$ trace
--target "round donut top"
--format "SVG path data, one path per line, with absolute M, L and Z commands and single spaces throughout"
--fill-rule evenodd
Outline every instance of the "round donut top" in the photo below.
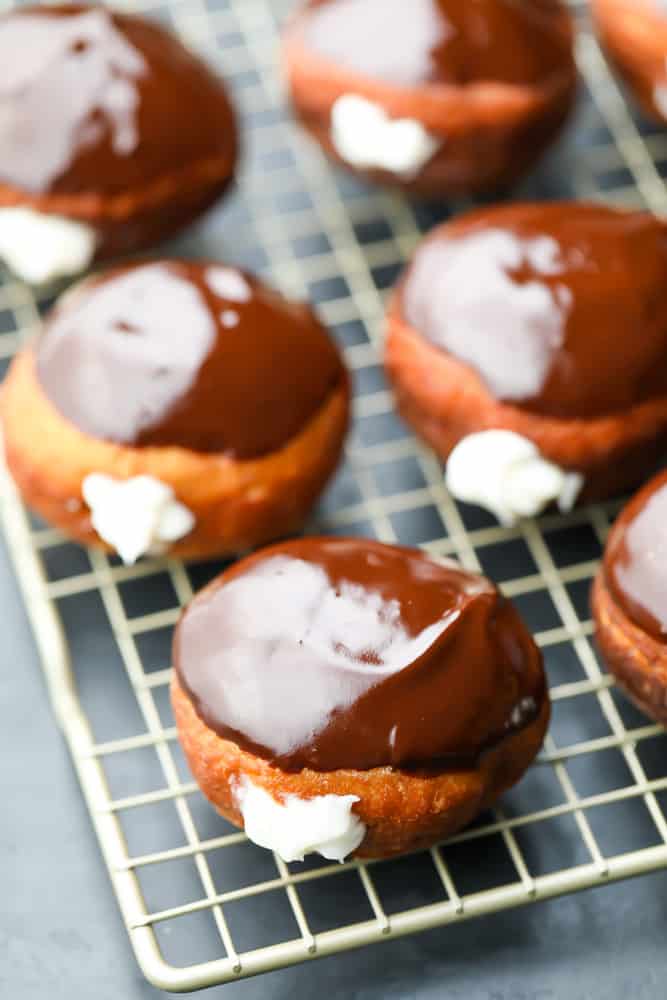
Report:
M 663 642 L 667 641 L 667 473 L 662 473 L 644 487 L 624 509 L 613 528 L 606 548 L 604 561 L 605 577 L 616 600 L 631 620 L 642 629 Z
M 367 77 L 406 87 L 428 84 L 448 84 L 461 85 L 480 82 L 498 82 L 520 85 L 533 84 L 563 70 L 570 72 L 572 64 L 572 42 L 568 17 L 560 0 L 391 0 L 311 0 L 304 17 L 304 43 L 323 58 Z
M 168 261 L 120 267 L 86 281 L 64 296 L 48 319 L 36 347 L 36 372 L 44 392 L 63 417 L 85 433 L 104 440 L 135 446 L 179 446 L 200 452 L 224 453 L 242 459 L 257 457 L 278 449 L 303 429 L 344 375 L 338 351 L 309 306 L 291 303 L 247 273 L 215 263 Z
M 368 769 L 383 765 L 471 766 L 481 753 L 536 718 L 544 697 L 544 678 L 539 651 L 515 611 L 485 578 L 465 571 L 451 561 L 433 561 L 421 552 L 359 539 L 308 539 L 279 544 L 243 560 L 202 591 L 184 612 L 174 636 L 174 660 L 179 680 L 203 721 L 222 736 L 288 770 Z
M 667 227 L 650 214 L 617 211 L 601 205 L 565 202 L 545 204 L 517 204 L 477 211 L 440 226 L 420 245 L 400 286 L 398 303 L 404 321 L 436 346 L 470 366 L 495 398 L 548 417 L 591 418 L 624 410 L 667 393 Z
M 0 182 L 30 193 L 65 194 L 111 194 L 133 190 L 171 173 L 208 160 L 228 161 L 230 174 L 235 160 L 237 141 L 234 115 L 221 80 L 167 31 L 155 23 L 133 16 L 110 12 L 99 6 L 65 5 L 53 7 L 33 6 L 13 10 L 0 18 Z

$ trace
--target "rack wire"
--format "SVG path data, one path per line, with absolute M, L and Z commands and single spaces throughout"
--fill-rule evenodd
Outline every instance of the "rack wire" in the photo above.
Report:
M 358 534 L 420 546 L 491 575 L 517 604 L 544 652 L 554 706 L 553 723 L 543 753 L 521 783 L 472 827 L 430 851 L 390 862 L 331 864 L 317 859 L 290 865 L 251 844 L 210 809 L 189 777 L 175 734 L 168 698 L 170 633 L 181 605 L 222 567 L 152 559 L 129 568 L 98 552 L 81 550 L 26 513 L 5 470 L 0 475 L 0 507 L 5 533 L 35 633 L 56 717 L 62 726 L 138 962 L 149 981 L 168 990 L 190 990 L 647 872 L 667 865 L 665 735 L 618 696 L 592 645 L 587 593 L 617 503 L 595 506 L 501 530 L 484 512 L 453 502 L 444 488 L 441 464 L 407 432 L 393 412 L 378 352 L 386 293 L 423 231 L 454 209 L 412 204 L 398 196 L 370 189 L 330 169 L 317 149 L 288 120 L 279 68 L 278 32 L 291 0 L 176 0 L 167 4 L 126 4 L 164 20 L 222 70 L 233 89 L 247 135 L 246 166 L 236 194 L 193 235 L 174 246 L 180 252 L 221 256 L 265 273 L 287 293 L 312 299 L 343 347 L 355 382 L 355 423 L 342 468 L 310 525 L 319 532 Z M 667 134 L 633 117 L 590 32 L 585 6 L 572 0 L 579 27 L 578 54 L 583 89 L 576 119 L 558 148 L 516 196 L 602 198 L 667 214 Z M 24 339 L 35 331 L 47 302 L 6 275 L 0 287 L 0 374 Z

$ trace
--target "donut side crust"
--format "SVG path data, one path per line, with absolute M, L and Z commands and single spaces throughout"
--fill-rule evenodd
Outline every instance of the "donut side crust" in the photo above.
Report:
M 234 742 L 223 739 L 200 719 L 174 674 L 171 693 L 179 738 L 191 770 L 203 793 L 221 815 L 238 827 L 243 827 L 243 818 L 235 803 L 234 790 L 243 778 L 247 778 L 277 798 L 292 794 L 306 799 L 321 795 L 357 795 L 360 799 L 352 808 L 366 826 L 366 836 L 353 856 L 361 858 L 382 858 L 425 848 L 465 827 L 505 791 L 517 782 L 538 753 L 548 726 L 551 708 L 546 697 L 537 718 L 524 729 L 508 737 L 499 745 L 484 755 L 476 769 L 444 772 L 408 771 L 385 767 L 362 771 L 346 769 L 324 772 L 307 769 L 292 773 L 284 772 L 257 756 L 243 750 Z
M 667 397 L 651 400 L 624 412 L 591 419 L 563 419 L 542 416 L 496 400 L 473 369 L 431 344 L 403 319 L 397 295 L 393 296 L 388 313 L 385 352 L 385 366 L 395 392 L 398 410 L 406 421 L 445 461 L 458 441 L 472 433 L 489 429 L 511 430 L 533 441 L 546 458 L 565 469 L 580 472 L 586 480 L 578 501 L 585 502 L 606 498 L 633 486 L 649 473 L 667 448 Z
M 197 518 L 194 530 L 170 548 L 171 555 L 187 558 L 234 554 L 297 531 L 338 463 L 349 418 L 349 385 L 346 375 L 301 432 L 279 449 L 258 459 L 240 461 L 226 455 L 196 453 L 180 447 L 135 448 L 94 439 L 64 419 L 44 394 L 36 376 L 33 350 L 26 348 L 13 361 L 0 393 L 0 412 L 7 463 L 26 504 L 70 538 L 109 551 L 93 529 L 81 490 L 84 478 L 95 471 L 121 480 L 146 473 L 168 484 Z
M 595 629 L 595 638 L 607 665 L 621 688 L 640 710 L 659 723 L 667 726 L 667 646 L 633 623 L 616 600 L 605 579 L 604 569 L 600 568 L 592 585 L 591 600 Z
M 88 192 L 73 194 L 41 194 L 28 192 L 0 182 L 0 208 L 22 207 L 44 214 L 61 216 L 94 227 L 97 236 L 96 260 L 101 261 L 123 253 L 150 247 L 168 238 L 192 222 L 223 196 L 232 181 L 236 162 L 236 150 L 226 156 L 209 158 L 164 175 L 139 188 L 113 195 Z

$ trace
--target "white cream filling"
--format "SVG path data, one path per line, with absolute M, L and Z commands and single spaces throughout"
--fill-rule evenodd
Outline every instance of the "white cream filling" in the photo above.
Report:
M 302 861 L 307 854 L 315 852 L 330 860 L 342 861 L 359 846 L 365 835 L 365 825 L 352 811 L 352 805 L 359 800 L 356 795 L 340 796 L 331 794 L 307 799 L 288 794 L 282 801 L 278 801 L 264 789 L 244 778 L 235 791 L 236 802 L 243 816 L 246 836 L 257 845 L 275 851 L 285 862 Z
M 0 257 L 18 277 L 30 284 L 41 284 L 54 279 L 79 273 L 88 267 L 94 256 L 96 244 L 96 235 L 92 226 L 56 215 L 41 213 L 29 208 L 17 207 L 0 208 Z
M 172 488 L 150 475 L 141 475 L 125 480 L 117 480 L 101 473 L 92 473 L 85 478 L 82 485 L 83 497 L 91 512 L 92 524 L 99 537 L 114 548 L 125 564 L 131 564 L 144 554 L 158 555 L 167 551 L 169 545 L 188 534 L 194 526 L 195 518 L 191 511 L 176 499 Z
M 520 518 L 535 516 L 555 501 L 562 513 L 572 510 L 583 484 L 583 478 L 579 473 L 569 472 L 543 458 L 533 442 L 514 432 L 505 430 L 487 430 L 464 437 L 453 450 L 447 462 L 446 475 L 447 488 L 456 499 L 481 506 L 494 514 L 503 526 L 513 526 Z
M 442 144 L 427 131 L 419 121 L 409 118 L 391 119 L 381 106 L 359 95 L 347 94 L 336 99 L 331 111 L 331 140 L 340 157 L 354 167 L 361 169 L 379 168 L 406 179 L 416 175 L 433 156 Z

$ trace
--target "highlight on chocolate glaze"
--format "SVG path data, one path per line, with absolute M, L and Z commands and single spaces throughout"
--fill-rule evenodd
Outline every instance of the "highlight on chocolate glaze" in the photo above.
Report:
M 435 561 L 421 552 L 359 539 L 305 539 L 280 544 L 248 558 L 229 570 L 196 597 L 181 618 L 174 640 L 174 663 L 179 680 L 206 725 L 283 770 L 397 767 L 432 766 L 443 770 L 477 766 L 480 755 L 535 720 L 545 697 L 540 655 L 515 611 L 490 582 L 448 560 Z
M 554 30 L 561 8 L 552 0 L 510 2 L 501 0 L 412 0 L 408 9 L 402 0 L 316 0 L 307 7 L 308 16 L 304 20 L 304 40 L 320 57 L 371 78 L 402 87 L 448 83 L 459 84 L 492 80 L 503 83 L 530 84 L 562 71 L 569 50 L 562 34 Z M 383 42 L 378 44 L 380 28 Z
M 301 430 L 343 379 L 342 359 L 310 307 L 289 302 L 250 274 L 222 264 L 174 260 L 122 266 L 88 280 L 64 297 L 49 319 L 35 349 L 37 378 L 45 394 L 67 420 L 94 437 L 139 447 L 178 446 L 205 453 L 223 453 L 241 459 L 257 457 L 278 449 Z
M 650 213 L 621 211 L 601 204 L 560 202 L 502 205 L 465 214 L 440 227 L 418 247 L 398 294 L 406 321 L 435 346 L 471 366 L 495 398 L 545 416 L 590 418 L 618 411 L 667 392 L 667 234 L 664 224 Z
M 26 192 L 76 195 L 85 191 L 109 192 L 128 191 L 213 153 L 230 155 L 237 145 L 233 115 L 220 79 L 184 47 L 180 41 L 155 22 L 82 3 L 47 6 L 25 6 L 0 17 L 0 61 L 4 67 L 0 87 L 0 140 L 3 150 L 0 181 Z
M 142 82 L 151 72 L 142 53 L 115 24 L 110 14 L 104 9 L 81 10 L 64 16 L 42 9 L 34 10 L 0 21 L 0 56 L 4 69 L 0 92 L 3 107 L 2 142 L 5 152 L 1 169 L 3 180 L 31 191 L 49 191 L 84 151 L 108 141 L 113 158 L 127 158 L 135 152 L 139 143 L 138 115 Z

